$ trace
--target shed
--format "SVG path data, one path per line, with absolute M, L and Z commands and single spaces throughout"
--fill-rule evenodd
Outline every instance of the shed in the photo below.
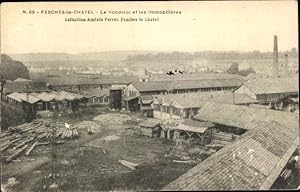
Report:
M 161 129 L 160 124 L 160 120 L 152 118 L 150 118 L 144 121 L 139 123 L 138 125 L 140 129 L 141 134 L 146 136 L 153 137 L 156 135 L 159 136 L 160 134 Z
M 123 99 L 125 103 L 126 109 L 130 111 L 134 112 L 139 110 L 139 100 L 138 96 L 132 96 L 128 97 L 124 97 Z
M 212 129 L 210 128 L 214 127 L 214 124 L 210 122 L 203 122 L 194 120 L 186 119 L 184 121 L 174 128 L 174 139 L 180 138 L 182 136 L 187 136 L 187 138 L 198 138 L 200 139 L 202 144 L 208 143 L 211 141 L 212 135 Z

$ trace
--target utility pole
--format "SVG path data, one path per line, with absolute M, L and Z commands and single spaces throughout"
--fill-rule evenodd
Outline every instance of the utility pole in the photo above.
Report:
M 29 82 L 26 82 L 24 89 L 25 91 L 26 96 L 25 111 L 27 117 L 26 118 L 27 122 L 30 122 L 32 119 L 32 114 L 33 112 L 32 107 L 29 103 L 29 96 L 30 88 L 31 88 L 29 84 Z
M 57 123 L 57 119 L 59 115 L 58 111 L 58 107 L 57 106 L 53 106 L 54 111 L 53 111 L 51 127 L 52 135 L 51 144 L 52 150 L 52 154 L 51 171 L 51 180 L 50 189 L 54 189 L 54 191 L 57 191 L 58 184 L 57 181 L 57 177 L 59 176 L 57 172 L 57 150 L 56 141 Z

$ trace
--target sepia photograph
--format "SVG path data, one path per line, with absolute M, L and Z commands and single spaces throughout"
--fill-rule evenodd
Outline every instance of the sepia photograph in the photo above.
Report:
M 0 50 L 1 54 L 0 69 L 0 160 L 1 192 L 83 192 L 118 191 L 178 191 L 295 190 L 300 189 L 299 98 L 298 2 L 294 0 L 246 1 L 161 1 L 37 2 L 2 2 L 0 9 Z

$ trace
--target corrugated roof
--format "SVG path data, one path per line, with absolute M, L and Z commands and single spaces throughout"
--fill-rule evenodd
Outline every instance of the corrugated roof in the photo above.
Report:
M 45 82 L 29 82 L 31 81 L 26 82 L 20 81 L 22 82 L 7 82 L 5 86 L 5 92 L 8 93 L 16 92 L 23 93 L 27 91 L 30 92 L 40 92 L 49 91 L 48 87 L 47 87 Z
M 6 96 L 17 101 L 22 102 L 22 101 L 27 102 L 31 104 L 33 104 L 39 101 L 40 101 L 40 99 L 36 97 L 29 94 L 28 95 L 25 93 L 19 93 L 16 92 L 12 93 Z
M 207 101 L 211 101 L 223 103 L 228 103 L 232 104 L 233 102 L 236 104 L 241 104 L 256 103 L 257 101 L 249 96 L 245 94 L 234 94 L 234 102 L 233 99 L 233 93 L 231 92 L 217 91 L 219 92 L 200 92 L 192 93 L 178 94 L 158 95 L 154 98 L 158 98 L 164 101 L 164 105 L 172 105 L 177 107 L 175 108 L 198 108 L 203 106 Z M 154 102 L 157 103 L 157 101 Z
M 282 93 L 297 92 L 299 91 L 299 87 L 298 78 L 266 78 L 262 79 L 252 79 L 245 82 L 244 81 L 244 85 L 250 89 L 254 94 L 258 94 L 275 93 Z
M 244 106 L 228 104 L 221 103 L 207 102 L 198 112 L 198 114 L 194 118 L 199 120 L 208 121 L 229 126 L 241 128 L 246 129 L 252 129 L 256 127 L 258 123 L 263 122 L 269 122 L 275 120 L 284 125 L 294 127 L 298 125 L 293 124 L 298 117 L 297 115 L 293 113 L 280 111 L 261 108 Z
M 150 127 L 150 128 L 158 126 L 160 124 L 160 120 L 152 118 L 149 118 L 144 121 L 139 123 L 138 125 L 141 126 L 146 127 Z
M 166 191 L 172 190 L 177 191 L 182 191 L 195 190 L 199 191 L 204 190 L 247 190 L 269 189 L 277 178 L 280 173 L 297 147 L 299 141 L 298 132 L 299 126 L 287 127 L 273 120 L 272 122 L 259 124 L 257 128 L 249 131 L 243 135 L 235 142 L 223 148 L 166 186 L 162 189 Z M 296 124 L 297 119 L 293 124 Z
M 189 80 L 159 81 L 138 82 L 132 82 L 132 85 L 137 88 L 140 92 L 155 91 L 168 91 L 172 90 L 191 89 L 207 88 L 226 87 L 236 87 L 242 84 L 242 81 L 238 79 L 204 79 L 200 80 Z

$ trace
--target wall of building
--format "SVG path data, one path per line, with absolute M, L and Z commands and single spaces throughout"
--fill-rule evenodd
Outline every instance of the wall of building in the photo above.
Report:
M 246 94 L 252 98 L 255 99 L 257 99 L 255 94 L 247 87 L 244 85 L 241 86 L 233 92 L 235 93 L 242 94 Z
M 298 95 L 298 93 L 296 92 L 292 92 L 294 93 L 277 93 L 261 94 L 257 95 L 256 98 L 259 101 L 268 101 L 276 99 L 281 99 L 287 96 L 294 95 Z
M 174 119 L 180 119 L 182 118 L 178 115 L 171 114 L 173 115 L 171 116 L 170 117 L 170 113 L 163 112 L 157 111 L 153 111 L 153 118 L 165 120 Z
M 125 90 L 125 92 L 124 90 L 125 96 L 129 97 L 134 96 L 140 96 L 139 91 L 131 84 L 129 84 Z

